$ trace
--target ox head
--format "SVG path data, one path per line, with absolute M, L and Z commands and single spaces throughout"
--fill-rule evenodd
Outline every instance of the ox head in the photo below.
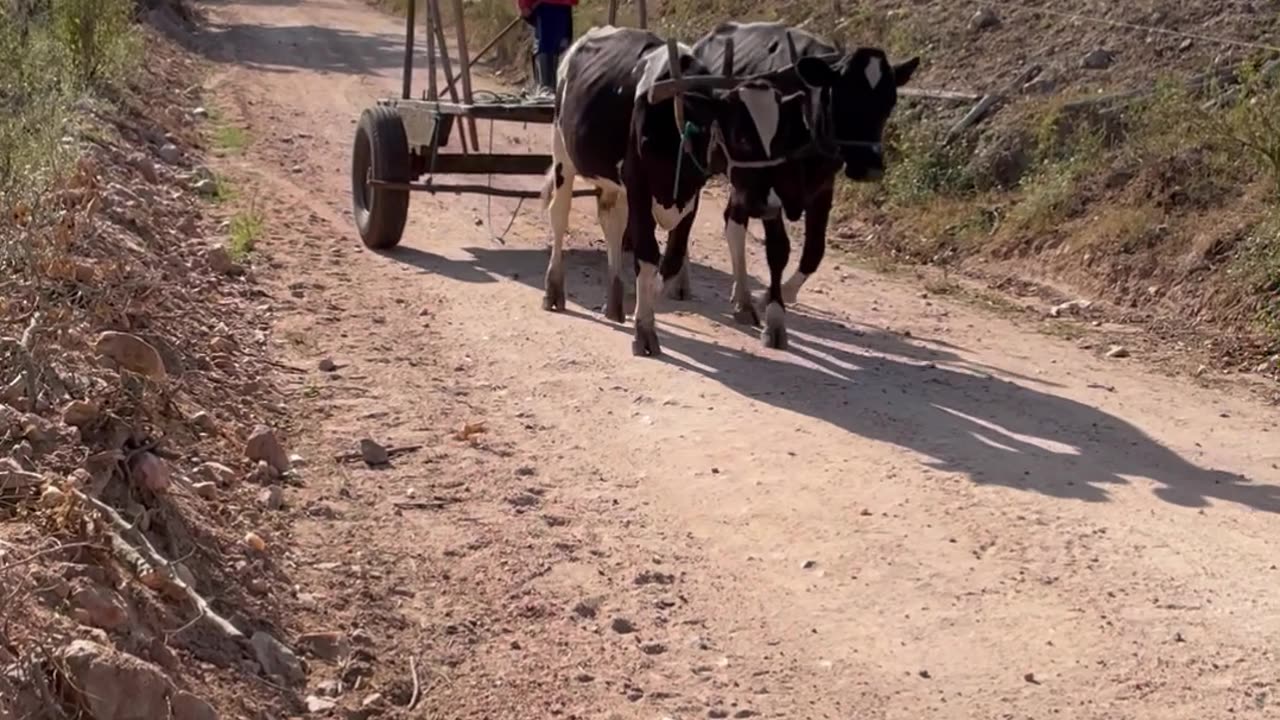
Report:
M 844 164 L 846 177 L 855 181 L 876 181 L 884 175 L 883 130 L 897 102 L 897 90 L 907 84 L 919 65 L 918 56 L 894 66 L 882 50 L 875 48 L 859 48 L 853 52 L 841 55 L 833 62 L 796 68 L 802 80 L 817 91 L 818 134 L 827 136 L 822 139 L 835 145 Z
M 778 215 L 781 207 L 773 186 L 778 166 L 808 145 L 812 138 L 806 122 L 807 92 L 784 94 L 777 85 L 763 78 L 748 79 L 720 96 L 718 119 L 719 140 L 714 149 L 712 170 L 728 176 L 735 201 L 752 216 L 768 219 Z M 814 86 L 823 88 L 832 75 L 822 75 L 818 68 L 830 70 L 823 61 L 805 58 L 797 67 L 799 72 L 811 72 Z

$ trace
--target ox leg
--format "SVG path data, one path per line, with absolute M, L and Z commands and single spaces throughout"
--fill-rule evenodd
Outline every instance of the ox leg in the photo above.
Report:
M 565 298 L 563 256 L 563 240 L 568 228 L 575 175 L 576 171 L 568 160 L 559 128 L 555 128 L 553 135 L 553 155 L 551 200 L 549 206 L 549 216 L 552 229 L 552 246 L 550 262 L 546 273 L 543 309 L 550 311 L 564 311 L 566 303 Z
M 629 209 L 635 260 L 637 266 L 636 303 L 634 316 L 635 332 L 633 343 L 633 354 L 640 356 L 659 356 L 661 351 L 656 331 L 655 308 L 661 285 L 659 266 L 661 255 L 655 233 L 656 229 L 651 209 L 637 200 L 636 194 L 628 193 Z
M 744 209 L 730 202 L 725 211 L 725 236 L 730 255 L 733 277 L 733 284 L 731 298 L 735 321 L 759 327 L 759 317 L 750 296 L 746 267 L 746 241 L 748 217 Z
M 798 294 L 805 281 L 817 271 L 825 252 L 828 221 L 833 199 L 833 189 L 829 187 L 811 199 L 805 210 L 805 237 L 798 268 L 786 281 L 783 286 L 783 299 L 789 305 L 797 303 Z
M 683 301 L 691 299 L 688 274 L 688 242 L 694 220 L 697 214 L 700 197 L 695 197 L 693 207 L 689 213 L 669 234 L 665 252 L 663 253 L 660 271 L 663 281 L 663 295 L 669 299 Z
M 623 309 L 623 301 L 624 289 L 621 274 L 624 238 L 626 231 L 628 209 L 624 193 L 603 191 L 597 200 L 598 217 L 606 239 L 608 266 L 608 286 L 604 313 L 607 319 L 620 323 L 625 322 L 625 313 Z
M 766 240 L 766 252 L 770 275 L 769 287 L 766 296 L 765 324 L 760 336 L 765 347 L 777 349 L 786 349 L 788 343 L 785 322 L 785 309 L 783 295 L 782 276 L 790 256 L 790 244 L 782 218 L 764 221 Z

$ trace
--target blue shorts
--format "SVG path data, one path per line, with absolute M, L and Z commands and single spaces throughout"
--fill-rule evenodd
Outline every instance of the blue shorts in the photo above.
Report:
M 572 40 L 573 32 L 572 13 L 573 7 L 565 5 L 540 4 L 532 10 L 536 53 L 543 54 L 557 55 L 567 49 Z

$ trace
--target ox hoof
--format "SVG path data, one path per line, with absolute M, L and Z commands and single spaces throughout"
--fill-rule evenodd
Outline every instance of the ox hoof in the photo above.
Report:
M 565 292 L 564 287 L 563 276 L 557 277 L 548 272 L 545 284 L 545 292 L 542 306 L 545 311 L 564 311 L 566 307 Z
M 772 349 L 782 350 L 786 350 L 788 345 L 787 331 L 785 326 L 766 326 L 761 332 L 761 340 L 764 347 Z
M 678 301 L 687 301 L 693 298 L 688 277 L 687 265 L 673 277 L 664 280 L 663 293 L 667 299 Z
M 692 299 L 692 295 L 687 283 L 687 281 L 683 282 L 676 280 L 664 286 L 663 294 L 668 299 L 676 301 L 687 301 Z
M 632 347 L 634 355 L 642 357 L 655 357 L 661 355 L 661 350 L 655 326 L 646 327 L 637 323 L 635 330 L 635 336 Z
M 735 304 L 733 315 L 735 321 L 739 323 L 756 327 L 760 326 L 759 316 L 754 306 L 750 302 Z
M 622 323 L 626 322 L 626 317 L 623 307 L 623 286 L 620 278 L 614 278 L 610 284 L 604 309 L 605 317 L 613 322 Z
M 787 349 L 788 341 L 785 323 L 785 311 L 783 305 L 773 302 L 768 305 L 765 312 L 766 316 L 765 326 L 761 333 L 761 341 L 766 348 L 781 350 Z

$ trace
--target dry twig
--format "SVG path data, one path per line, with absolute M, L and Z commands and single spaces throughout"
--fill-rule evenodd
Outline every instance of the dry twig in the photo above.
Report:
M 113 549 L 123 561 L 141 575 L 145 575 L 148 569 L 162 573 L 166 582 L 179 589 L 198 608 L 200 618 L 206 619 L 226 636 L 243 641 L 245 636 L 233 625 L 214 611 L 206 600 L 177 575 L 172 566 L 151 544 L 144 535 L 123 519 L 115 509 L 73 488 L 72 493 L 103 516 L 117 532 L 109 532 Z M 121 533 L 136 535 L 138 542 L 136 546 L 124 539 Z

